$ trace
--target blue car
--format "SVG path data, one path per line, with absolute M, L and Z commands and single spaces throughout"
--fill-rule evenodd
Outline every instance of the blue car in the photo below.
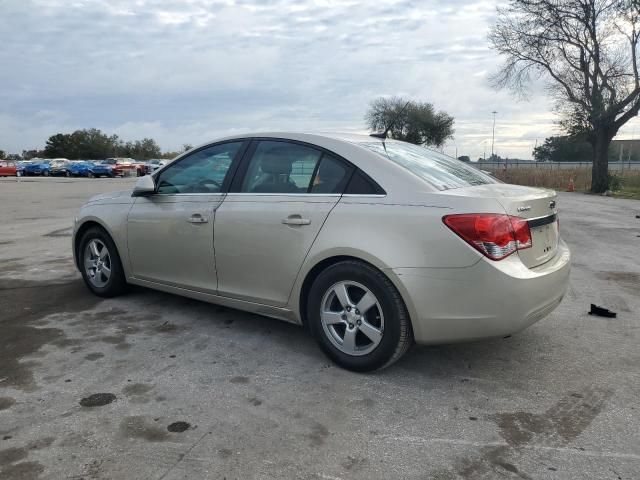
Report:
M 51 171 L 51 166 L 49 160 L 36 160 L 24 166 L 24 176 L 49 176 Z
M 114 168 L 114 165 L 103 162 L 98 163 L 93 163 L 88 174 L 89 177 L 100 177 L 105 176 L 110 177 L 114 177 L 116 176 Z
M 19 161 L 17 162 L 16 163 L 16 176 L 20 177 L 25 175 L 24 174 L 25 166 L 28 165 L 28 162 L 23 161 Z
M 68 167 L 68 171 L 70 176 L 81 177 L 89 177 L 92 172 L 93 163 L 84 161 L 75 161 L 70 163 Z

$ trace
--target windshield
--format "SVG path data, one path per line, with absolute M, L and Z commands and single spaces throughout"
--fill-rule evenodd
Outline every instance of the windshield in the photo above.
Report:
M 495 179 L 471 166 L 467 165 L 461 161 L 426 148 L 402 142 L 387 142 L 386 147 L 380 142 L 360 144 L 366 148 L 387 158 L 433 185 L 440 190 L 445 190 L 470 186 L 497 183 Z

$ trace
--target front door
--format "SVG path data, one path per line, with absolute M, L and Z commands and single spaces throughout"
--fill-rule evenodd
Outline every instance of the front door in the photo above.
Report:
M 330 154 L 306 145 L 282 141 L 262 140 L 252 146 L 253 153 L 243 162 L 230 192 L 217 210 L 215 220 L 215 247 L 219 295 L 275 306 L 285 306 L 296 277 L 309 250 L 331 210 L 338 202 L 352 168 Z
M 137 198 L 129 213 L 127 226 L 128 248 L 132 274 L 139 279 L 211 293 L 216 293 L 217 283 L 213 240 L 214 232 L 214 216 L 224 197 L 225 184 L 234 164 L 242 154 L 244 143 L 240 140 L 202 148 L 169 165 L 155 176 L 157 188 L 154 195 Z

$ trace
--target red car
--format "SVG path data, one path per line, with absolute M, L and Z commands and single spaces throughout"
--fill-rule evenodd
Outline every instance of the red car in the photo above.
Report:
M 7 176 L 17 176 L 17 166 L 15 162 L 13 161 L 2 160 L 1 162 L 0 160 L 0 177 Z
M 138 167 L 131 158 L 108 158 L 102 163 L 108 164 L 113 166 L 113 176 L 140 176 L 138 173 Z

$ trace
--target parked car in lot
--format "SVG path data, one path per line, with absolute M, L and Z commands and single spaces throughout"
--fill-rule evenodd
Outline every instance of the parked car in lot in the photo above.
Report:
M 0 160 L 0 177 L 11 176 L 18 176 L 18 169 L 17 162 L 8 160 Z
M 68 167 L 69 176 L 78 177 L 88 177 L 92 169 L 94 164 L 90 161 L 85 161 L 80 160 L 76 161 L 71 161 Z
M 115 169 L 115 165 L 104 161 L 94 161 L 91 166 L 87 174 L 87 176 L 91 178 L 104 176 L 112 178 L 116 176 Z
M 147 174 L 147 162 L 145 161 L 133 160 L 133 165 L 135 166 L 136 170 L 136 176 L 141 177 L 139 176 L 143 176 Z
M 34 159 L 29 163 L 25 165 L 24 170 L 24 176 L 49 176 L 51 168 L 50 160 L 44 159 Z
M 504 184 L 469 165 L 426 148 L 371 136 L 272 133 L 224 138 L 189 151 L 149 176 L 141 177 L 133 190 L 98 195 L 87 202 L 76 217 L 73 239 L 73 256 L 88 288 L 97 295 L 107 297 L 120 294 L 131 283 L 306 325 L 326 354 L 343 367 L 361 372 L 384 367 L 399 359 L 413 342 L 429 344 L 504 336 L 523 329 L 549 314 L 561 301 L 568 285 L 570 251 L 559 236 L 557 198 L 553 190 Z
M 16 166 L 17 170 L 16 175 L 20 177 L 20 176 L 24 176 L 24 172 L 26 165 L 30 164 L 32 162 L 29 160 L 22 160 L 24 161 L 20 161 L 16 162 Z
M 109 158 L 104 160 L 103 164 L 112 165 L 112 176 L 138 176 L 139 166 L 133 159 L 129 158 Z
M 169 162 L 169 160 L 163 159 L 152 159 L 146 162 L 146 174 L 150 174 L 154 172 L 158 169 L 165 165 Z
M 72 162 L 66 159 L 55 159 L 50 161 L 50 175 L 55 176 L 64 176 L 71 177 L 70 167 Z

